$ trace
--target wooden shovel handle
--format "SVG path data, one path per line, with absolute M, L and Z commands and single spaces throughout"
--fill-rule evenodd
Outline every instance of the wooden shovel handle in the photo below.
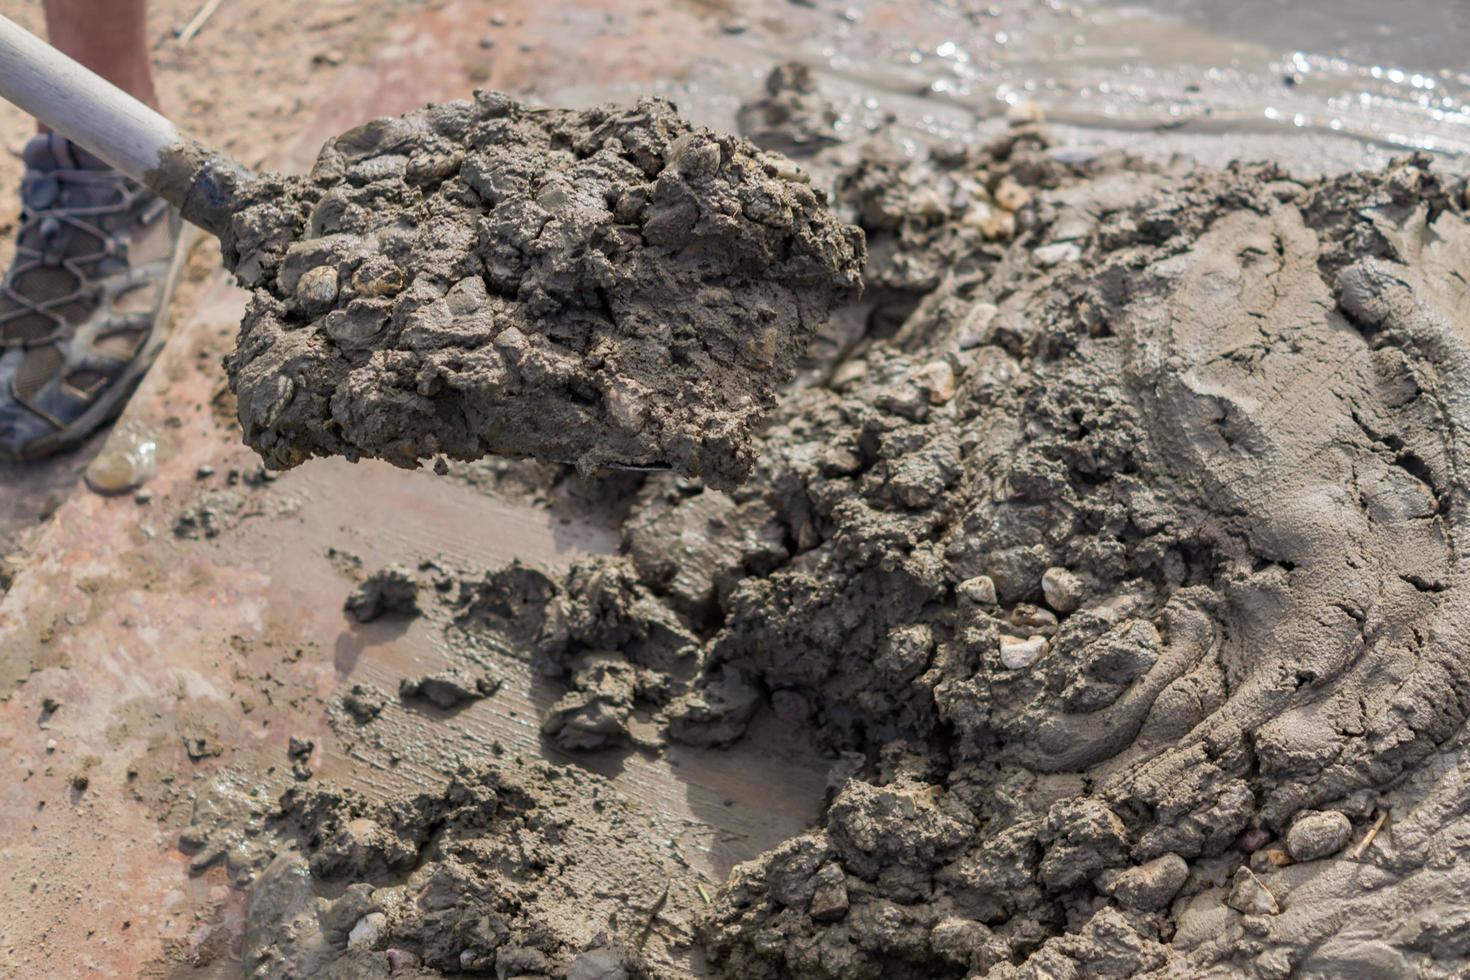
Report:
M 247 172 L 228 156 L 211 151 L 181 133 L 163 116 L 4 17 L 0 15 L 0 96 L 124 173 L 152 189 L 183 211 L 185 218 L 218 235 L 228 222 L 230 197 Z

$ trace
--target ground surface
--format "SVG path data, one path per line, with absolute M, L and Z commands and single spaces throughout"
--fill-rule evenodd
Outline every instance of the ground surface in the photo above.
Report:
M 1044 595 L 1030 578 L 1052 560 L 1085 566 L 1108 558 L 1052 531 L 1045 511 L 988 545 L 1007 557 L 984 568 L 1006 612 L 985 612 L 985 586 L 896 614 L 865 692 L 826 682 L 798 660 L 762 662 L 759 632 L 707 646 L 712 611 L 748 626 L 788 608 L 796 645 L 819 648 L 835 634 L 801 637 L 803 564 L 765 579 L 788 552 L 839 551 L 855 590 L 832 607 L 864 623 L 864 588 L 902 600 L 905 583 L 863 578 L 862 554 L 878 555 L 906 526 L 882 527 L 862 510 L 829 510 L 782 474 L 837 484 L 881 450 L 819 437 L 810 458 L 772 448 L 774 493 L 784 509 L 763 517 L 758 498 L 732 516 L 684 487 L 644 495 L 621 532 L 635 575 L 540 597 L 601 595 L 630 622 L 689 623 L 698 643 L 643 646 L 637 673 L 587 650 L 621 621 L 577 618 L 529 664 L 504 598 L 536 583 L 495 575 L 513 557 L 563 565 L 615 549 L 623 500 L 556 475 L 489 469 L 438 478 L 379 466 L 316 465 L 271 481 L 241 445 L 217 365 L 231 341 L 241 299 L 213 270 L 212 245 L 199 245 L 178 333 L 128 415 L 161 448 L 149 503 L 70 488 L 80 457 L 49 467 L 4 471 L 5 534 L 25 557 L 0 610 L 0 742 L 18 770 L 2 802 L 7 827 L 3 965 L 13 975 L 237 975 L 242 954 L 260 967 L 320 963 L 319 937 L 367 922 L 436 965 L 479 967 L 485 945 L 505 940 L 473 931 L 487 913 L 474 905 L 459 910 L 457 947 L 435 946 L 421 909 L 401 903 L 392 861 L 423 843 L 375 801 L 411 799 L 434 824 L 455 827 L 424 853 L 427 893 L 525 890 L 529 920 L 506 920 L 516 945 L 567 911 L 542 888 L 548 825 L 527 816 L 524 799 L 561 807 L 584 830 L 573 800 L 544 787 L 493 789 L 504 797 L 494 820 L 453 824 L 457 793 L 484 794 L 494 777 L 467 777 L 464 791 L 444 789 L 457 763 L 571 759 L 556 746 L 617 748 L 577 758 L 611 779 L 573 797 L 615 793 L 631 825 L 657 828 L 616 843 L 631 873 L 621 882 L 560 868 L 599 908 L 623 908 L 615 941 L 634 944 L 655 969 L 700 969 L 693 929 L 713 898 L 718 928 L 710 940 L 729 965 L 758 977 L 819 967 L 824 942 L 846 948 L 852 936 L 870 957 L 851 968 L 955 971 L 1041 949 L 1045 966 L 1113 961 L 1158 966 L 1158 899 L 1183 856 L 1191 862 L 1187 906 L 1161 920 L 1192 940 L 1191 957 L 1224 957 L 1248 945 L 1259 975 L 1279 975 L 1282 948 L 1328 945 L 1319 969 L 1405 963 L 1369 944 L 1313 933 L 1314 896 L 1341 894 L 1347 883 L 1368 897 L 1336 908 L 1332 928 L 1384 915 L 1375 897 L 1386 882 L 1431 901 L 1455 884 L 1436 872 L 1457 797 L 1454 717 L 1407 717 L 1414 683 L 1458 691 L 1452 662 L 1420 650 L 1423 631 L 1398 640 L 1373 620 L 1381 599 L 1432 633 L 1451 621 L 1430 609 L 1454 583 L 1408 553 L 1402 574 L 1323 591 L 1312 576 L 1333 573 L 1315 550 L 1306 563 L 1289 515 L 1238 555 L 1227 547 L 1282 473 L 1242 473 L 1225 482 L 1240 497 L 1205 516 L 1224 526 L 1213 553 L 1196 541 L 1114 557 L 1115 568 L 1157 561 L 1157 582 L 1130 598 L 1067 618 L 1060 634 L 1039 603 L 1066 613 L 1064 578 Z M 155 5 L 165 101 L 184 125 L 251 161 L 305 166 L 324 137 L 379 114 L 488 85 L 574 103 L 653 92 L 673 95 L 696 119 L 730 128 L 770 67 L 788 57 L 813 64 L 850 135 L 887 109 L 918 133 L 978 141 L 1005 130 L 1004 99 L 1032 93 L 1053 104 L 1053 139 L 1066 148 L 1131 145 L 1165 161 L 1174 149 L 1218 163 L 1240 156 L 1288 158 L 1298 174 L 1381 165 L 1389 148 L 1461 145 L 1463 79 L 1435 64 L 1380 66 L 1357 36 L 1300 52 L 1099 6 L 1074 13 L 1041 5 L 759 4 L 757 7 L 600 1 L 524 10 L 493 4 L 222 6 L 195 40 L 180 48 L 168 29 L 194 13 L 178 4 Z M 1145 302 L 1109 313 L 1140 330 L 1130 351 L 1099 332 L 1068 339 L 1074 324 L 1032 339 L 1000 322 L 968 349 L 984 349 L 985 367 L 954 396 L 958 360 L 939 367 L 909 335 L 909 362 L 864 356 L 831 390 L 847 394 L 891 383 L 886 422 L 863 422 L 863 408 L 823 407 L 827 388 L 805 396 L 814 412 L 854 412 L 859 425 L 890 426 L 891 445 L 915 454 L 864 489 L 881 507 L 921 508 L 953 480 L 947 455 L 974 449 L 929 439 L 958 408 L 992 419 L 994 446 L 1006 446 L 1024 493 L 1046 493 L 1059 459 L 1081 469 L 1076 487 L 1126 483 L 1125 416 L 1117 445 L 1091 444 L 1080 456 L 1005 420 L 1021 410 L 1064 424 L 1071 406 L 1026 403 L 1008 360 L 1041 357 L 1056 372 L 1056 392 L 1099 390 L 1092 412 L 1134 401 L 1087 379 L 1111 357 L 1181 384 L 1182 426 L 1238 415 L 1246 439 L 1262 404 L 1272 419 L 1281 389 L 1320 393 L 1316 327 L 1302 329 L 1291 360 L 1254 373 L 1250 339 L 1232 332 L 1150 336 L 1165 314 Z M 945 690 L 946 721 L 1012 743 L 1013 780 L 899 743 L 856 781 L 811 836 L 748 866 L 729 893 L 715 894 L 731 869 L 815 823 L 833 760 L 772 734 L 816 711 L 826 751 L 872 747 L 863 732 L 893 720 L 887 685 L 972 615 L 979 647 L 1018 662 L 1037 656 L 1033 635 L 1085 657 L 1084 681 L 1057 656 L 979 711 L 984 687 Z M 1292 452 L 1311 465 L 1284 473 L 1303 514 L 1338 513 L 1315 497 L 1333 451 L 1386 488 L 1360 508 L 1379 517 L 1362 542 L 1384 569 L 1395 541 L 1459 513 L 1452 493 L 1417 525 L 1414 500 L 1443 481 L 1454 452 L 1422 448 L 1377 414 L 1403 402 L 1393 337 L 1410 336 L 1424 320 L 1348 301 L 1357 388 L 1333 410 L 1353 423 L 1335 450 Z M 1264 299 L 1316 315 L 1336 301 L 1284 186 L 1268 217 L 1181 242 L 1210 261 L 1217 276 L 1185 277 L 1191 289 L 1215 289 L 1219 276 L 1244 276 Z M 1185 676 L 1155 727 L 1158 745 L 1189 710 L 1204 713 L 1197 752 L 1113 764 L 1076 714 L 1097 711 L 1156 656 L 1163 674 Z M 1360 840 L 1384 810 L 1409 811 L 1367 862 L 1305 862 L 1285 871 L 1268 862 L 1296 807 L 1333 804 Z M 268 801 L 293 784 L 353 786 L 365 801 L 296 797 L 273 832 L 289 838 L 292 819 L 323 832 L 306 842 L 300 859 L 369 902 L 291 897 L 296 864 L 256 865 Z M 1411 758 L 1420 767 L 1405 796 L 1377 797 L 1330 769 L 1310 798 L 1271 796 L 1334 753 L 1365 742 L 1393 748 L 1369 753 L 1370 789 Z M 1212 602 L 1199 588 L 1284 596 L 1280 633 L 1211 647 Z M 355 622 L 340 611 L 363 576 L 392 562 L 420 579 L 422 616 Z M 1406 722 L 1373 728 L 1347 710 L 1364 681 L 1350 671 L 1355 630 L 1371 633 L 1367 668 L 1404 672 L 1406 698 L 1372 717 Z M 748 722 L 720 656 L 743 656 L 770 694 L 732 751 L 668 745 L 665 740 L 724 741 Z M 894 318 L 912 312 L 913 298 L 932 289 L 923 260 L 874 266 Z M 982 331 L 1004 298 L 962 290 L 916 321 Z M 1175 346 L 1223 344 L 1216 374 L 1183 382 L 1164 369 Z M 954 254 L 903 211 L 934 205 L 904 198 L 890 230 L 925 261 Z M 1323 630 L 1314 649 L 1340 651 L 1302 674 L 1256 654 Z M 1198 523 L 1189 469 L 1219 469 L 1219 459 L 1191 463 L 1154 530 Z M 996 813 L 1021 829 L 974 856 L 947 838 Z M 1418 953 L 1448 963 L 1462 953 L 1451 934 L 1423 921 L 1399 939 Z M 1314 736 L 1310 752 L 1271 730 L 1236 752 L 1238 711 Z M 1165 839 L 1123 800 L 1147 799 L 1199 839 Z M 1065 275 L 1010 269 L 1019 288 L 1043 307 Z M 1194 792 L 1224 802 L 1208 814 L 1171 795 L 1172 771 L 1195 773 Z M 427 703 L 399 683 L 430 677 L 470 694 Z M 234 883 L 263 872 L 279 900 L 249 908 Z M 1011 883 L 1005 850 L 1043 849 L 1050 860 Z M 552 928 L 554 954 L 596 949 L 603 937 Z M 1264 885 L 1221 854 L 1241 829 Z M 475 871 L 506 855 L 507 839 L 536 844 L 488 882 Z M 1115 650 L 1082 644 L 1095 630 L 1142 630 Z M 903 820 L 942 806 L 945 817 L 910 835 Z M 260 925 L 293 924 L 293 943 L 260 940 Z M 1102 904 L 1089 933 L 1045 945 Z M 1231 255 L 1281 256 L 1281 263 L 1235 269 Z M 914 882 L 943 870 L 944 890 L 910 895 Z M 1273 922 L 1261 888 L 1286 897 L 1287 914 Z M 684 690 L 681 663 L 719 682 Z M 1454 359 L 1424 355 L 1421 383 Z M 1127 849 L 1145 872 L 1118 883 Z M 1049 763 L 1035 754 L 1075 749 L 1087 757 Z M 617 605 L 651 582 L 659 600 Z M 1101 895 L 1155 923 L 1123 920 Z M 1054 718 L 1049 698 L 1066 698 L 1074 712 Z M 956 241 L 975 245 L 981 226 L 965 225 Z M 1223 692 L 1249 694 L 1213 715 Z M 872 228 L 881 228 L 884 202 L 875 201 Z

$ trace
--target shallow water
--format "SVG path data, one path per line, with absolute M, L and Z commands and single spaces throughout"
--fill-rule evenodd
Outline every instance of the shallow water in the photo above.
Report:
M 847 100 L 843 126 L 861 129 L 890 112 L 921 135 L 979 139 L 995 129 L 1011 104 L 1033 101 L 1043 106 L 1061 143 L 1077 148 L 1123 147 L 1160 158 L 1181 152 L 1216 166 L 1237 159 L 1273 159 L 1304 175 L 1379 166 L 1413 148 L 1439 152 L 1453 169 L 1470 150 L 1470 74 L 1456 63 L 1470 38 L 1470 4 L 1441 5 L 1424 0 L 1389 5 L 1357 0 L 1219 2 L 1215 0 L 1009 0 L 807 0 L 775 7 L 720 42 L 719 56 L 660 89 L 700 122 L 729 129 L 739 102 L 753 94 L 773 60 L 797 60 L 813 67 L 825 89 Z M 618 96 L 605 88 L 585 93 L 589 102 Z

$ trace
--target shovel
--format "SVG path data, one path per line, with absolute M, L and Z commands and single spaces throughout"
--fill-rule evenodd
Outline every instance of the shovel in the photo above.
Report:
M 181 133 L 169 120 L 4 17 L 0 15 L 0 96 L 151 190 L 179 209 L 184 219 L 217 236 L 226 228 L 236 187 L 250 175 L 237 161 Z

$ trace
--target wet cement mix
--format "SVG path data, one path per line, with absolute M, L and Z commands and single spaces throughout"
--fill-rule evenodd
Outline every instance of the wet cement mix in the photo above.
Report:
M 572 979 L 711 974 L 731 978 L 1452 977 L 1470 970 L 1470 788 L 1462 761 L 1470 696 L 1461 532 L 1470 502 L 1460 435 L 1470 423 L 1470 358 L 1463 327 L 1470 291 L 1466 186 L 1412 157 L 1384 171 L 1302 181 L 1270 165 L 1207 170 L 1051 153 L 1038 123 L 1019 115 L 1011 131 L 983 149 L 939 147 L 906 160 L 884 140 L 818 149 L 810 164 L 868 236 L 869 299 L 838 314 L 757 440 L 752 478 L 727 494 L 669 475 L 643 477 L 628 501 L 621 553 L 558 572 L 515 566 L 461 578 L 446 591 L 452 642 L 473 665 L 490 649 L 517 649 L 567 687 L 542 729 L 560 747 L 732 743 L 759 710 L 811 731 L 833 758 L 832 795 L 816 827 L 734 870 L 707 905 L 630 895 L 616 917 L 559 904 L 607 850 L 679 890 L 694 880 L 625 823 L 557 790 L 597 778 L 500 759 L 433 796 L 368 807 L 325 788 L 296 791 L 244 821 L 201 804 L 199 840 L 251 840 L 319 889 L 311 928 L 250 946 L 257 976 L 475 973 Z M 303 920 L 256 901 L 251 935 Z
M 791 162 L 740 139 L 691 128 L 663 101 L 577 112 L 528 108 L 496 93 L 479 93 L 475 100 L 427 107 L 402 118 L 378 120 L 331 141 L 306 178 L 264 176 L 246 187 L 223 242 L 225 262 L 254 293 L 235 352 L 226 362 L 246 439 L 273 467 L 287 468 L 313 456 L 379 457 L 407 467 L 439 454 L 465 460 L 493 453 L 574 463 L 586 473 L 611 465 L 672 469 L 715 487 L 733 488 L 752 470 L 754 429 L 832 306 L 856 294 L 864 254 L 861 233 L 836 221 Z

